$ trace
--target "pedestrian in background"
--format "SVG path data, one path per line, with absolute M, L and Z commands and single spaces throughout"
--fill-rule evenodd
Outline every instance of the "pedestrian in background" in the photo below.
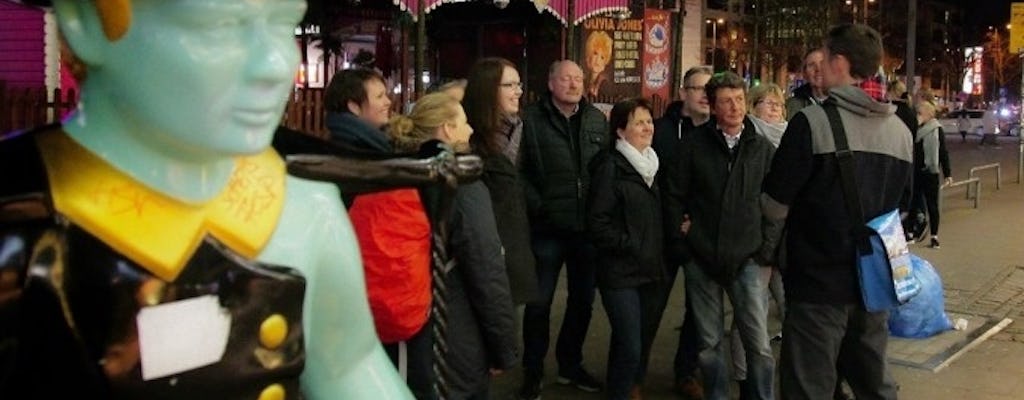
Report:
M 914 144 L 914 200 L 911 215 L 917 216 L 918 225 L 915 230 L 915 241 L 923 240 L 926 226 L 930 231 L 930 242 L 929 247 L 938 249 L 940 245 L 938 234 L 940 218 L 939 200 L 940 178 L 940 172 L 945 178 L 945 185 L 952 182 L 949 157 L 945 143 L 945 136 L 940 123 L 935 118 L 936 109 L 932 101 L 924 100 L 917 104 L 916 109 L 920 127 L 916 132 Z

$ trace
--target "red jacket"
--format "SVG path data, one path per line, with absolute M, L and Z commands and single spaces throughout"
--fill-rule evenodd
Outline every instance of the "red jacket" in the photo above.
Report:
M 419 331 L 428 319 L 431 301 L 430 246 L 430 225 L 416 189 L 399 189 L 357 196 L 348 212 L 358 240 L 361 251 L 370 306 L 379 338 L 384 343 L 392 343 L 406 340 Z

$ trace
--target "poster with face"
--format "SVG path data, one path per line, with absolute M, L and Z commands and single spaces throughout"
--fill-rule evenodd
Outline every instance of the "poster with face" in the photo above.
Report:
M 586 97 L 592 101 L 613 103 L 620 99 L 640 95 L 641 71 L 641 44 L 643 40 L 643 19 L 637 18 L 618 19 L 605 17 L 595 17 L 584 21 L 582 34 L 583 52 L 581 59 L 585 77 Z

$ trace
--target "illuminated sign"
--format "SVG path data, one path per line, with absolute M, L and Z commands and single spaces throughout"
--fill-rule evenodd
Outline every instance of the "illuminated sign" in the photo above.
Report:
M 979 46 L 977 47 L 969 47 L 965 48 L 965 66 L 964 77 L 962 87 L 962 92 L 973 95 L 981 95 L 983 92 L 983 61 L 982 63 L 983 48 Z

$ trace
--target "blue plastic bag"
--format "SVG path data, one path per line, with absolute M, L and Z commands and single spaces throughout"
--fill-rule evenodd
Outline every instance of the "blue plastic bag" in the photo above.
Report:
M 873 219 L 866 224 L 871 233 L 869 237 L 871 252 L 862 254 L 858 253 L 857 266 L 862 297 L 865 308 L 870 312 L 889 311 L 908 301 L 920 291 L 919 283 L 912 273 L 910 255 L 901 223 L 898 210 L 894 209 Z
M 926 338 L 954 328 L 944 309 L 944 296 L 941 278 L 929 262 L 911 253 L 911 262 L 912 272 L 921 286 L 920 292 L 906 303 L 899 306 L 891 311 L 889 319 L 889 332 L 894 336 L 906 338 Z

